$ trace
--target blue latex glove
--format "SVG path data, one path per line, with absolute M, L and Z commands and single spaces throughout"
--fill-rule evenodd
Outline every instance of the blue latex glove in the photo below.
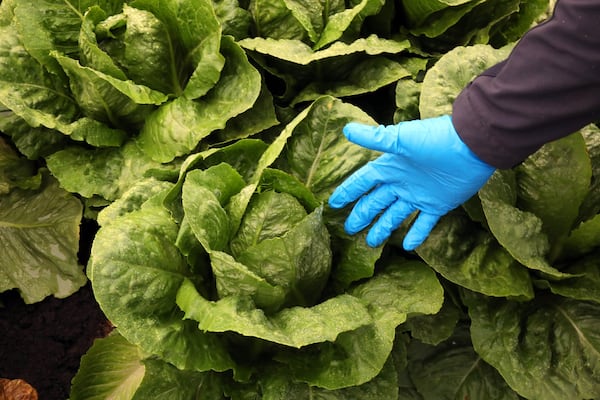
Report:
M 413 211 L 419 210 L 419 214 L 404 239 L 403 246 L 405 250 L 413 250 L 423 242 L 441 217 L 467 200 L 479 190 L 491 176 L 495 169 L 479 159 L 462 141 L 455 130 L 450 115 L 429 119 L 409 121 L 390 126 L 371 126 L 354 123 L 347 124 L 343 130 L 348 140 L 365 147 L 386 153 L 368 163 L 353 174 L 337 187 L 329 199 L 329 205 L 333 208 L 341 208 L 358 199 L 345 224 L 346 233 L 354 234 L 366 228 L 379 216 L 368 232 L 366 239 L 368 245 L 375 247 L 383 243 Z

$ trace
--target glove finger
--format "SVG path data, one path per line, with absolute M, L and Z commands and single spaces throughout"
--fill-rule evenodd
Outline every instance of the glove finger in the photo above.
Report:
M 395 193 L 390 188 L 388 185 L 382 185 L 360 198 L 353 208 L 352 211 L 346 220 L 344 226 L 347 233 L 354 234 L 366 228 L 375 218 L 379 214 L 397 200 Z
M 410 214 L 416 210 L 414 206 L 402 200 L 398 200 L 385 210 L 385 211 L 373 225 L 367 234 L 366 241 L 369 246 L 376 247 L 382 244 L 401 224 Z
M 366 125 L 354 122 L 349 123 L 344 126 L 343 131 L 348 140 L 354 143 L 373 150 L 396 154 L 404 154 L 407 150 L 409 151 L 422 148 L 424 142 L 428 140 L 433 130 L 440 132 L 445 132 L 453 128 L 449 115 L 422 120 L 405 121 L 394 125 L 385 126 L 381 125 L 377 126 Z M 436 134 L 437 139 L 448 136 Z
M 375 171 L 372 165 L 369 163 L 364 166 L 355 172 L 336 188 L 329 198 L 328 203 L 333 208 L 341 208 L 356 200 L 380 183 L 379 176 L 381 175 Z
M 413 250 L 421 244 L 428 236 L 441 217 L 440 215 L 429 214 L 421 212 L 418 216 L 406 235 L 403 241 L 403 246 L 405 250 L 409 251 Z
M 343 131 L 344 134 L 349 141 L 367 148 L 378 151 L 395 153 L 397 136 L 397 126 L 394 125 L 386 126 L 381 125 L 377 126 L 367 125 L 354 122 L 350 122 L 344 126 Z

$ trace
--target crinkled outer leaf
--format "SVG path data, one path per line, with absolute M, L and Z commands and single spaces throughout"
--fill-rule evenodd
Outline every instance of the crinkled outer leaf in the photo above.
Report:
M 368 161 L 376 157 L 377 153 L 352 144 L 341 133 L 343 126 L 350 121 L 361 121 L 367 124 L 376 124 L 371 118 L 357 107 L 330 96 L 323 96 L 314 101 L 306 110 L 306 115 L 297 118 L 292 134 L 285 149 L 285 165 L 283 169 L 287 170 L 307 187 L 315 195 L 316 199 L 324 202 L 339 183 L 352 172 Z M 342 238 L 341 246 L 335 250 L 339 252 L 340 262 L 335 265 L 334 278 L 344 286 L 355 280 L 372 275 L 375 262 L 381 254 L 381 249 L 373 248 L 364 245 L 364 238 L 359 236 L 350 237 L 339 229 L 335 235 Z M 331 219 L 327 218 L 327 225 L 336 224 Z
M 331 14 L 327 19 L 323 30 L 314 46 L 315 49 L 320 49 L 334 42 L 339 39 L 348 31 L 350 26 L 354 23 L 360 27 L 364 18 L 375 15 L 380 12 L 385 1 L 379 0 L 362 0 L 350 8 Z
M 277 116 L 273 100 L 273 96 L 263 81 L 259 96 L 254 105 L 249 109 L 237 116 L 229 120 L 224 128 L 214 134 L 216 142 L 222 143 L 240 140 L 262 132 L 279 124 L 279 120 Z
M 258 244 L 264 240 L 280 237 L 290 230 L 297 224 L 305 218 L 307 214 L 305 209 L 292 195 L 285 193 L 280 193 L 273 191 L 266 191 L 255 195 L 251 201 L 240 226 L 232 239 L 230 244 L 232 253 L 235 257 L 239 255 L 249 248 Z
M 227 164 L 222 163 L 205 170 L 194 170 L 188 173 L 183 184 L 182 197 L 184 213 L 197 239 L 208 253 L 213 250 L 222 251 L 228 249 L 231 236 L 231 228 L 229 218 L 223 207 L 233 195 L 238 193 L 244 187 L 245 183 L 237 171 Z
M 128 341 L 142 348 L 144 352 L 157 356 L 181 369 L 204 371 L 211 369 L 221 371 L 232 368 L 233 364 L 224 345 L 218 337 L 200 332 L 192 322 L 182 320 L 183 315 L 175 303 L 175 297 L 183 281 L 191 275 L 186 263 L 175 244 L 178 228 L 165 208 L 153 206 L 129 213 L 100 228 L 93 243 L 88 271 L 97 302 L 106 315 Z
M 459 320 L 462 316 L 462 312 L 447 296 L 442 307 L 439 312 L 433 315 L 426 315 L 410 318 L 406 323 L 406 329 L 410 331 L 411 337 L 418 340 L 423 343 L 429 344 L 434 346 L 446 340 L 452 335 L 455 330 Z
M 141 180 L 137 182 L 123 193 L 120 197 L 101 210 L 97 217 L 97 221 L 100 226 L 107 225 L 121 216 L 140 209 L 145 202 L 154 196 L 173 187 L 173 183 L 158 180 L 152 177 Z
M 214 131 L 225 127 L 228 120 L 251 108 L 260 94 L 261 88 L 261 77 L 259 73 L 249 62 L 243 50 L 229 37 L 223 37 L 221 50 L 228 61 L 221 74 L 221 79 L 207 95 L 196 101 L 190 100 L 185 97 L 180 97 L 162 106 L 148 117 L 145 124 L 140 133 L 138 143 L 143 150 L 155 160 L 162 162 L 168 162 L 179 156 L 190 153 L 198 145 L 200 141 Z
M 400 64 L 385 57 L 371 57 L 355 65 L 348 76 L 343 81 L 321 82 L 314 82 L 303 88 L 297 96 L 292 100 L 291 105 L 306 101 L 314 100 L 323 95 L 330 95 L 334 97 L 344 97 L 372 92 L 382 87 L 397 81 L 412 74 Z
M 600 128 L 596 125 L 592 124 L 583 128 L 581 132 L 586 144 L 592 167 L 592 178 L 588 195 L 583 202 L 580 208 L 580 212 L 579 221 L 585 221 L 597 215 L 600 211 Z
M 569 237 L 565 241 L 562 249 L 561 254 L 563 260 L 570 260 L 575 259 L 589 253 L 595 249 L 600 247 L 600 214 L 596 214 L 596 216 L 583 222 L 575 229 L 571 232 Z
M 320 35 L 323 30 L 328 18 L 333 14 L 343 11 L 346 8 L 344 2 L 337 0 L 326 2 L 322 2 L 318 0 L 284 0 L 285 5 L 296 19 L 303 27 L 307 32 L 309 38 L 313 43 L 317 42 Z
M 224 63 L 230 52 L 230 45 L 226 44 L 229 48 L 223 51 L 223 56 L 219 52 L 222 45 L 221 35 L 222 31 L 211 0 L 186 0 L 165 2 L 160 0 L 136 0 L 132 3 L 135 7 L 149 11 L 166 25 L 173 43 L 181 45 L 183 53 L 180 57 L 184 60 L 191 63 L 191 73 L 184 89 L 184 95 L 190 99 L 196 99 L 206 94 L 218 82 Z M 178 67 L 185 70 L 188 65 L 182 65 Z M 232 62 L 237 64 L 242 62 L 237 60 Z
M 204 167 L 208 167 L 222 163 L 226 163 L 233 167 L 245 180 L 250 180 L 254 173 L 259 159 L 268 146 L 266 143 L 258 139 L 244 139 L 233 142 L 229 145 L 217 148 L 213 147 L 199 153 L 195 153 L 189 156 L 182 162 L 176 184 L 165 198 L 165 205 L 170 211 L 175 219 L 179 221 L 183 218 L 183 210 L 181 204 L 181 191 L 187 173 L 195 168 Z
M 510 0 L 496 1 L 478 0 L 457 8 L 450 8 L 442 12 L 443 15 L 436 15 L 436 20 L 440 21 L 440 24 L 430 24 L 437 25 L 433 30 L 430 25 L 424 25 L 420 31 L 431 37 L 438 35 L 434 40 L 430 40 L 430 43 L 440 42 L 434 46 L 442 51 L 446 51 L 457 45 L 469 45 L 475 43 L 489 43 L 489 31 L 497 24 L 509 16 L 520 11 L 520 7 L 521 0 Z M 453 25 L 445 25 L 444 23 L 447 16 L 450 16 L 450 21 L 455 20 L 456 16 L 461 17 Z M 465 14 L 464 10 L 469 10 Z
M 383 245 L 373 248 L 366 243 L 366 232 L 360 232 L 354 235 L 347 234 L 344 229 L 344 222 L 347 217 L 347 211 L 341 210 L 335 210 L 331 209 L 326 209 L 326 217 L 327 226 L 331 233 L 332 239 L 332 246 L 335 262 L 332 269 L 332 285 L 339 289 L 346 289 L 351 283 L 364 278 L 368 278 L 373 275 L 375 268 L 375 264 L 381 256 L 383 251 Z
M 306 65 L 312 62 L 338 56 L 342 56 L 356 53 L 363 52 L 369 55 L 375 55 L 385 53 L 396 54 L 409 49 L 409 41 L 399 41 L 379 38 L 375 35 L 371 35 L 365 38 L 361 38 L 349 44 L 344 43 L 340 41 L 335 43 L 323 50 L 314 51 L 307 45 L 299 40 L 289 39 L 253 38 L 243 39 L 239 43 L 243 48 L 293 63 L 301 65 Z
M 69 297 L 88 281 L 78 263 L 79 237 L 79 226 L 82 215 L 82 203 L 68 192 L 60 188 L 54 179 L 47 178 L 39 190 L 26 190 L 15 188 L 9 194 L 0 195 L 0 292 L 16 288 L 26 303 L 32 303 L 40 301 L 50 294 L 60 298 Z
M 92 346 L 81 359 L 79 370 L 73 379 L 70 389 L 70 400 L 101 400 L 110 398 L 127 400 L 132 398 L 143 380 L 146 373 L 146 369 L 142 361 L 144 357 L 143 352 L 136 346 L 129 343 L 115 330 L 109 336 L 95 340 Z
M 408 18 L 411 25 L 419 25 L 425 21 L 431 15 L 441 10 L 451 7 L 456 7 L 473 1 L 471 0 L 426 0 L 422 1 L 407 1 L 403 4 L 403 8 Z
M 576 277 L 559 281 L 547 281 L 535 282 L 542 287 L 548 287 L 552 292 L 562 296 L 578 300 L 593 301 L 600 304 L 600 253 L 597 249 L 595 252 L 591 252 L 588 256 L 570 261 L 564 271 Z M 596 249 L 600 248 L 598 245 Z
M 185 318 L 197 321 L 198 329 L 205 332 L 223 332 L 232 331 L 247 336 L 254 337 L 289 346 L 299 348 L 310 344 L 328 341 L 333 341 L 343 332 L 352 331 L 373 321 L 367 309 L 359 299 L 349 295 L 341 295 L 309 308 L 299 307 L 286 308 L 272 315 L 267 316 L 262 310 L 256 308 L 255 304 L 247 297 L 230 296 L 216 301 L 207 300 L 199 294 L 191 281 L 186 280 L 177 294 L 177 303 L 181 309 L 185 311 Z
M 101 72 L 81 65 L 77 60 L 52 52 L 54 56 L 68 75 L 71 90 L 79 105 L 88 117 L 120 127 L 129 124 L 139 124 L 143 123 L 147 114 L 153 107 L 164 103 L 167 99 L 166 95 L 129 80 L 124 81 Z
M 97 24 L 106 19 L 108 15 L 99 7 L 93 5 L 85 14 L 81 25 L 81 29 L 79 37 L 79 42 L 80 50 L 79 59 L 82 65 L 94 69 L 121 80 L 127 80 L 126 75 L 106 52 L 100 49 L 96 35 L 96 28 Z
M 419 111 L 419 99 L 421 90 L 422 82 L 418 82 L 410 78 L 407 78 L 398 80 L 395 91 L 395 104 L 397 108 L 394 114 L 393 121 L 397 123 L 410 120 L 419 119 L 420 116 Z
M 93 146 L 100 147 L 116 147 L 120 146 L 124 143 L 128 136 L 126 131 L 119 129 L 114 129 L 103 123 L 86 117 L 83 117 L 67 125 L 57 123 L 55 128 L 65 135 L 69 135 L 73 139 L 79 141 L 84 141 Z M 49 128 L 51 123 L 45 125 Z
M 284 288 L 286 295 L 284 306 L 310 306 L 314 304 L 321 298 L 322 292 L 328 282 L 332 262 L 329 235 L 323 221 L 323 208 L 319 207 L 280 236 L 267 238 L 243 250 L 236 259 L 273 285 Z M 282 207 L 283 205 L 274 205 L 274 207 Z
M 408 350 L 410 376 L 418 391 L 425 399 L 448 400 L 480 399 L 499 400 L 517 400 L 521 398 L 506 383 L 498 372 L 481 358 L 472 347 L 467 326 L 462 325 L 448 340 L 436 346 L 423 344 L 416 340 L 412 340 L 409 345 Z
M 84 140 L 95 146 L 118 146 L 123 142 L 127 134 L 122 130 L 112 128 L 98 121 L 86 117 L 70 122 L 75 115 L 77 108 L 74 102 L 60 85 L 56 78 L 53 78 L 42 70 L 40 65 L 35 62 L 25 54 L 21 56 L 9 55 L 9 62 L 21 64 L 22 70 L 25 76 L 7 73 L 6 77 L 12 77 L 14 81 L 0 83 L 0 100 L 17 115 L 25 120 L 30 127 L 36 128 L 42 126 L 50 129 L 54 129 L 77 140 Z
M 518 196 L 516 174 L 511 170 L 498 170 L 489 180 L 480 191 L 479 196 L 485 215 L 487 223 L 493 235 L 504 248 L 518 261 L 529 268 L 541 271 L 555 278 L 564 278 L 569 276 L 551 266 L 547 258 L 550 248 L 548 237 L 543 221 L 531 212 L 521 210 L 517 206 Z
M 285 147 L 288 140 L 294 132 L 294 130 L 306 117 L 310 111 L 311 107 L 307 107 L 295 116 L 296 117 L 286 125 L 275 139 L 271 142 L 266 150 L 261 155 L 249 180 L 251 183 L 244 188 L 236 195 L 232 197 L 227 207 L 227 211 L 230 218 L 233 233 L 238 229 L 252 196 L 255 192 L 261 179 L 263 172 L 273 164 L 278 159 Z
M 252 20 L 250 12 L 246 9 L 241 7 L 237 0 L 213 0 L 212 3 L 217 17 L 221 25 L 223 35 L 232 35 L 236 40 L 240 40 L 249 36 Z
M 77 146 L 70 146 L 47 157 L 48 167 L 52 173 L 60 182 L 62 187 L 73 193 L 78 193 L 85 197 L 91 197 L 95 195 L 99 195 L 108 200 L 116 200 L 127 190 L 148 174 L 154 169 L 168 171 L 172 170 L 174 166 L 162 165 L 151 160 L 131 141 L 118 148 L 108 148 L 90 149 Z
M 144 377 L 132 400 L 164 399 L 177 400 L 202 399 L 200 393 L 204 394 L 206 392 L 205 383 L 209 380 L 210 372 L 201 372 L 189 370 L 181 370 L 166 362 L 155 358 L 148 358 L 143 360 L 145 371 Z
M 33 128 L 23 119 L 17 116 L 11 112 L 7 112 L 5 116 L 0 117 L 0 131 L 9 136 L 17 149 L 26 157 L 31 160 L 35 160 L 53 153 L 63 148 L 69 142 L 68 137 L 59 132 L 42 126 L 37 128 Z
M 560 253 L 563 242 L 573 228 L 579 213 L 579 208 L 589 191 L 592 174 L 590 161 L 583 138 L 578 132 L 564 138 L 549 143 L 545 145 L 516 168 L 518 189 L 519 206 L 522 210 L 534 213 L 543 223 L 543 230 L 548 236 L 550 247 L 548 258 L 552 262 Z
M 490 43 L 496 47 L 519 40 L 525 32 L 542 19 L 551 2 L 547 0 L 528 0 L 519 2 L 519 11 L 509 15 L 491 27 L 490 36 Z
M 323 343 L 313 348 L 297 351 L 291 351 L 277 356 L 277 360 L 287 364 L 295 379 L 331 390 L 362 384 L 369 381 L 379 374 L 389 357 L 392 350 L 397 326 L 404 322 L 409 314 L 433 314 L 439 311 L 443 301 L 443 289 L 433 271 L 422 262 L 390 260 L 383 272 L 350 290 L 349 293 L 367 305 L 373 319 L 373 323 L 355 330 L 343 333 L 332 343 Z
M 11 25 L 0 27 L 0 35 L 3 39 L 0 43 L 0 103 L 18 116 L 24 119 L 29 125 L 36 127 L 44 123 L 39 120 L 48 114 L 54 118 L 60 115 L 61 121 L 65 123 L 70 121 L 77 113 L 77 106 L 75 102 L 70 96 L 65 82 L 49 73 L 25 50 L 18 37 L 15 27 Z
M 0 195 L 6 194 L 16 187 L 23 189 L 36 189 L 40 186 L 42 177 L 34 163 L 19 156 L 16 151 L 12 149 L 4 139 L 0 135 Z
M 277 39 L 294 39 L 301 40 L 307 36 L 307 32 L 299 21 L 295 17 L 287 6 L 284 0 L 251 0 L 248 9 L 252 17 L 256 31 L 255 37 L 259 37 Z
M 59 75 L 63 73 L 56 60 L 49 54 L 56 49 L 65 55 L 76 58 L 80 55 L 78 41 L 83 16 L 90 7 L 97 6 L 110 15 L 120 12 L 124 0 L 84 0 L 80 1 L 66 0 L 42 0 L 38 1 L 19 1 L 15 10 L 17 27 L 25 47 L 29 53 L 51 72 Z
M 174 51 L 178 48 L 177 43 L 173 43 L 168 27 L 155 16 L 151 12 L 134 8 L 124 4 L 122 17 L 124 23 L 115 25 L 114 30 L 109 30 L 102 39 L 102 48 L 106 50 L 123 71 L 125 71 L 127 77 L 138 84 L 147 86 L 162 93 L 180 95 L 182 91 L 182 81 L 188 77 L 180 76 L 187 70 L 181 66 L 184 64 L 185 54 L 178 54 Z
M 429 265 L 447 279 L 463 287 L 491 296 L 511 296 L 529 298 L 533 298 L 533 290 L 531 280 L 527 269 L 517 262 L 489 233 L 460 212 L 456 211 L 448 214 L 440 220 L 427 239 L 416 251 L 419 256 Z
M 210 263 L 216 284 L 217 293 L 220 298 L 224 298 L 228 296 L 241 296 L 250 297 L 256 306 L 268 313 L 272 313 L 280 309 L 285 302 L 287 294 L 284 287 L 278 286 L 270 282 L 266 279 L 250 269 L 245 265 L 237 261 L 230 255 L 224 252 L 216 251 L 211 251 L 210 256 Z
M 273 371 L 269 371 L 266 375 L 265 379 L 261 380 L 261 386 L 263 390 L 263 399 L 268 400 L 354 400 L 358 399 L 365 400 L 395 400 L 398 396 L 397 373 L 392 362 L 388 361 L 384 366 L 380 373 L 373 379 L 361 385 L 335 390 L 328 390 L 306 384 L 291 381 L 290 377 L 285 374 L 285 370 Z
M 324 201 L 345 177 L 366 162 L 376 157 L 377 153 L 352 144 L 341 133 L 344 125 L 351 121 L 358 121 L 368 124 L 376 124 L 369 116 L 357 107 L 330 96 L 325 96 L 318 99 L 313 103 L 307 116 L 295 127 L 294 132 L 287 144 L 285 155 L 291 174 L 295 176 L 309 188 L 319 200 Z
M 592 399 L 600 397 L 600 304 L 573 300 L 554 296 L 540 297 L 531 302 L 521 303 L 500 299 L 483 298 L 474 294 L 466 294 L 465 299 L 471 319 L 471 336 L 475 350 L 487 362 L 496 368 L 510 386 L 522 396 L 532 400 Z
M 303 205 L 306 210 L 312 211 L 321 204 L 310 190 L 300 181 L 296 178 L 281 170 L 272 168 L 268 168 L 263 171 L 260 184 L 261 190 L 272 190 L 291 194 Z
M 495 49 L 488 45 L 476 45 L 467 47 L 458 47 L 444 54 L 427 72 L 423 81 L 419 103 L 420 118 L 428 118 L 452 114 L 452 105 L 455 99 L 467 84 L 486 69 L 496 64 L 506 58 L 511 50 L 511 46 Z

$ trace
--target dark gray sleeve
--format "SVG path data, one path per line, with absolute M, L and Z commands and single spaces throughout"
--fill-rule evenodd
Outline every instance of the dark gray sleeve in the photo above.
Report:
M 481 74 L 463 90 L 454 102 L 452 119 L 459 136 L 483 161 L 498 168 L 509 168 L 518 164 L 546 143 L 565 136 L 592 122 L 600 121 L 600 0 L 559 0 L 550 19 L 532 29 L 522 37 L 506 60 Z

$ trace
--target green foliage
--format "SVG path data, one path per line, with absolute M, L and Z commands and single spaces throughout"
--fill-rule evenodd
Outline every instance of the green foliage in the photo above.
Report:
M 514 169 L 497 172 L 475 197 L 440 220 L 427 241 L 411 254 L 400 249 L 404 226 L 383 247 L 368 248 L 363 233 L 347 236 L 342 226 L 348 210 L 330 210 L 325 202 L 337 184 L 378 154 L 347 142 L 340 130 L 349 121 L 384 124 L 448 114 L 459 91 L 485 69 L 504 59 L 524 32 L 549 14 L 549 0 L 432 0 L 323 2 L 318 0 L 131 0 L 56 1 L 2 0 L 0 8 L 0 291 L 17 289 L 28 303 L 71 294 L 87 281 L 77 255 L 82 213 L 100 224 L 86 268 L 97 301 L 117 330 L 95 344 L 83 358 L 69 397 L 73 399 L 286 399 L 581 399 L 600 398 L 599 363 L 600 138 L 596 124 L 547 145 Z

